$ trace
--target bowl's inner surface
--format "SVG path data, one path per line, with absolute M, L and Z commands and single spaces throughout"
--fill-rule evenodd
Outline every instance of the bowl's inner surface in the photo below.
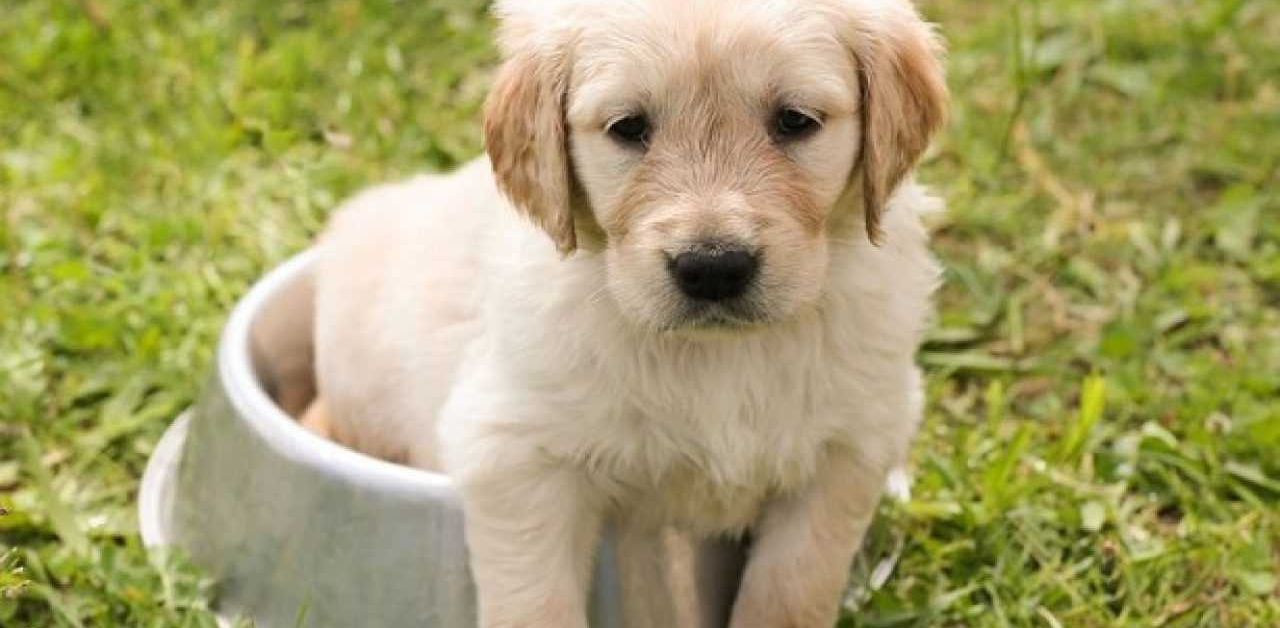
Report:
M 267 395 L 288 415 L 296 419 L 301 416 L 315 396 L 313 331 L 314 327 L 314 286 L 312 270 L 309 266 L 302 269 L 265 300 L 253 319 L 249 336 L 251 365 L 259 384 Z

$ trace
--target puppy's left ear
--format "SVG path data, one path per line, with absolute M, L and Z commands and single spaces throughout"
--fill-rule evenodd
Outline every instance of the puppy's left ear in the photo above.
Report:
M 863 133 L 859 163 L 867 235 L 874 242 L 878 242 L 880 218 L 890 197 L 915 166 L 945 121 L 948 96 L 942 59 L 943 43 L 908 0 L 842 0 L 852 13 L 853 27 L 848 34 L 858 67 Z
M 500 3 L 499 17 L 504 20 L 503 42 L 506 50 L 506 61 L 500 70 L 485 107 L 484 118 L 485 143 L 499 188 L 506 194 L 517 208 L 550 236 L 561 253 L 568 254 L 578 248 L 572 209 L 571 170 L 564 110 L 569 80 L 569 61 L 566 46 L 550 44 L 518 15 L 506 14 L 503 6 L 519 3 Z

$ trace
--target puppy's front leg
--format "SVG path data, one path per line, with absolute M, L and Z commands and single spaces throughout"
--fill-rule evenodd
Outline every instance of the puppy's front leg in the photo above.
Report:
M 584 484 L 581 474 L 530 455 L 524 458 L 504 458 L 501 464 L 481 469 L 470 469 L 459 475 L 465 510 L 467 539 L 479 600 L 481 628 L 586 628 L 586 598 L 594 552 L 599 537 L 602 518 L 599 501 Z
M 806 491 L 780 500 L 767 507 L 761 520 L 753 531 L 754 540 L 743 581 L 732 615 L 731 628 L 828 628 L 834 624 L 852 560 L 873 516 L 883 483 L 883 473 L 858 464 L 851 455 L 833 454 L 826 462 L 812 486 Z

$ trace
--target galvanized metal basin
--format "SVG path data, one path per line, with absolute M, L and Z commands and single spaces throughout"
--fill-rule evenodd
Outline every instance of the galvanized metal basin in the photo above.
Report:
M 312 312 L 310 282 L 311 253 L 303 253 L 269 274 L 236 306 L 222 335 L 214 375 L 200 402 L 170 427 L 147 466 L 139 497 L 140 524 L 144 543 L 181 547 L 218 582 L 216 607 L 225 618 L 251 618 L 259 628 L 313 627 L 408 627 L 473 628 L 476 624 L 474 589 L 468 570 L 460 500 L 447 477 L 373 459 L 307 432 L 279 407 L 269 394 L 274 376 L 282 370 L 309 369 Z M 671 602 L 693 594 L 698 626 L 724 626 L 741 571 L 741 550 L 734 545 L 706 544 L 695 553 L 693 591 L 671 595 Z M 621 589 L 611 542 L 608 538 L 601 549 L 592 596 L 592 626 L 621 626 Z

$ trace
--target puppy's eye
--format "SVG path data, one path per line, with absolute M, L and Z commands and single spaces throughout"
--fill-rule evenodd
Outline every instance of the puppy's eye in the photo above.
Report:
M 612 122 L 607 129 L 608 134 L 620 143 L 635 146 L 648 146 L 651 128 L 648 119 L 642 115 L 631 115 Z
M 791 108 L 785 108 L 777 112 L 774 123 L 774 134 L 781 140 L 792 141 L 806 138 L 821 129 L 822 124 L 816 118 L 797 109 Z

